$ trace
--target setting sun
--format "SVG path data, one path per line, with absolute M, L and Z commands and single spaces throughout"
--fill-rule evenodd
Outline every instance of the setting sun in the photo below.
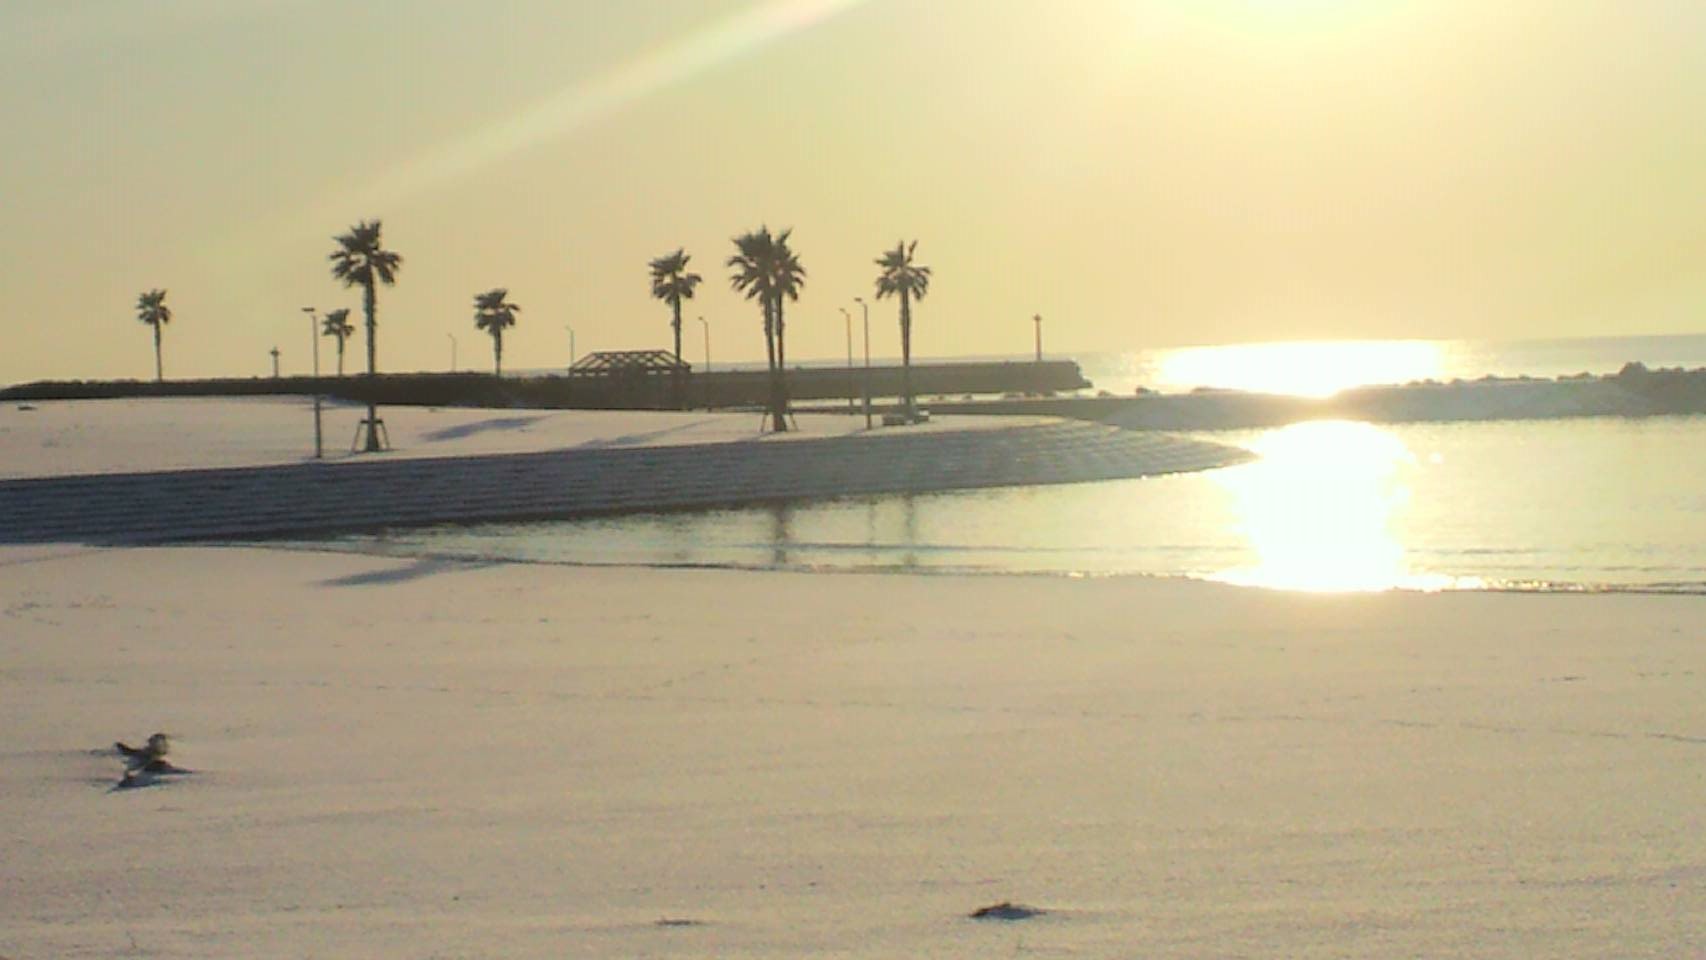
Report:
M 1169 354 L 1161 363 L 1161 385 L 1163 389 L 1198 386 L 1290 395 L 1324 397 L 1355 386 L 1409 382 L 1438 377 L 1444 366 L 1439 344 L 1420 341 L 1338 341 L 1262 343 L 1180 349 Z

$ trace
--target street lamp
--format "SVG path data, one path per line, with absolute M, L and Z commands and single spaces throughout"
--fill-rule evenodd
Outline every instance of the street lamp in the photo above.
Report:
M 1042 363 L 1042 337 L 1041 333 L 1042 317 L 1038 314 L 1034 314 L 1033 319 L 1035 326 L 1035 357 L 1038 364 Z
M 852 345 L 851 316 L 849 311 L 844 307 L 836 308 L 843 314 L 846 326 L 847 364 L 849 393 L 848 397 L 850 414 L 855 411 L 856 392 L 854 388 L 853 358 Z
M 708 321 L 702 316 L 698 316 L 697 320 L 703 327 L 704 340 L 705 372 L 710 373 L 712 368 L 711 362 L 709 328 Z
M 867 430 L 872 429 L 869 324 L 868 303 L 860 296 L 853 299 L 862 307 L 864 346 L 864 378 L 863 401 Z
M 453 333 L 446 333 L 450 343 L 451 358 L 450 365 L 450 372 L 455 373 L 457 369 L 457 340 Z
M 565 324 L 564 329 L 568 332 L 570 349 L 569 354 L 569 367 L 573 367 L 576 358 L 575 333 L 571 325 Z
M 322 401 L 319 389 L 319 372 L 318 351 L 319 331 L 315 308 L 310 305 L 299 308 L 309 317 L 310 323 L 313 382 L 313 398 L 315 441 L 315 459 L 323 459 Z

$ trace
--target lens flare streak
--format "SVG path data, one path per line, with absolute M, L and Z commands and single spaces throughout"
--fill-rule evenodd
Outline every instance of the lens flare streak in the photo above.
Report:
M 582 128 L 645 97 L 824 22 L 856 6 L 864 0 L 774 0 L 752 6 L 691 35 L 630 60 L 602 74 L 571 85 L 503 119 L 419 156 L 371 185 L 361 194 L 367 203 L 381 206 L 426 191 L 524 150 Z

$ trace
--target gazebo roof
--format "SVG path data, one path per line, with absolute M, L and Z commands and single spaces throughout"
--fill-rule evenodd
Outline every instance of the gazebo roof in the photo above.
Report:
M 599 375 L 634 372 L 643 373 L 673 373 L 690 371 L 690 365 L 676 360 L 672 353 L 661 350 L 638 350 L 634 351 L 605 351 L 592 353 L 576 361 L 568 370 L 573 375 Z

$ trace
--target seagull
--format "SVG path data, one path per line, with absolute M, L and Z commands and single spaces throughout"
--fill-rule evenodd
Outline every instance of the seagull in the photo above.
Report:
M 115 743 L 116 749 L 125 757 L 128 775 L 135 772 L 156 773 L 176 772 L 179 770 L 164 758 L 170 750 L 170 739 L 167 734 L 156 732 L 149 737 L 145 747 L 138 748 L 130 746 L 121 741 Z

